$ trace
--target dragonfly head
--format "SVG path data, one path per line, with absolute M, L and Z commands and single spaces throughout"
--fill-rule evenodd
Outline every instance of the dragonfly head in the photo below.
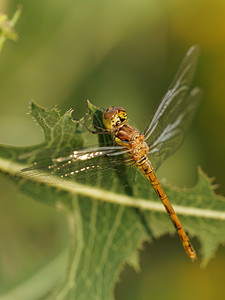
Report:
M 109 107 L 105 110 L 103 112 L 103 123 L 106 129 L 111 129 L 111 130 L 118 126 L 122 125 L 122 124 L 126 123 L 127 119 L 127 116 L 126 111 L 124 108 L 120 107 L 111 107 L 113 106 Z

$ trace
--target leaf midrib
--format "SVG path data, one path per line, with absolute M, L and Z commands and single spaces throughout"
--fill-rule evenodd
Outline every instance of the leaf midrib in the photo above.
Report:
M 25 172 L 20 174 L 21 177 L 25 179 L 32 179 L 33 182 L 45 184 L 48 186 L 54 187 L 58 189 L 66 191 L 73 194 L 77 194 L 82 196 L 86 196 L 97 200 L 125 206 L 139 208 L 139 209 L 166 213 L 165 209 L 161 203 L 149 200 L 142 198 L 133 198 L 129 196 L 115 193 L 104 190 L 90 186 L 59 178 L 59 177 L 49 174 L 46 177 L 46 173 L 39 171 L 38 172 L 33 169 L 33 173 L 32 177 Z M 205 209 L 192 207 L 188 206 L 174 205 L 173 206 L 177 214 L 187 216 L 201 217 L 204 218 L 220 220 L 225 220 L 225 212 L 214 210 Z M 15 175 L 22 169 L 28 166 L 20 164 L 8 160 L 0 158 L 0 170 L 7 173 L 11 175 Z

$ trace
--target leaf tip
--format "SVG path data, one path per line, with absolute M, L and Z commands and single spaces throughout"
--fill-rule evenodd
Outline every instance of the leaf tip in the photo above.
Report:
M 70 116 L 68 117 L 72 118 L 72 114 L 74 110 L 75 109 L 70 108 L 65 114 L 64 116 Z
M 88 109 L 92 111 L 95 111 L 100 109 L 94 105 L 88 100 L 87 101 Z

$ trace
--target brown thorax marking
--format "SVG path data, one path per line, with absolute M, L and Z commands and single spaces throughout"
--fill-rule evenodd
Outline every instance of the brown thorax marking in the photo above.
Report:
M 149 152 L 149 148 L 146 142 L 145 143 L 145 138 L 143 134 L 142 134 L 136 129 L 126 124 L 121 125 L 123 126 L 119 126 L 119 128 L 115 128 L 114 137 L 115 135 L 115 140 L 117 144 L 122 146 L 127 149 L 130 150 L 129 153 L 135 161 L 139 160 L 145 155 Z
M 126 149 L 130 150 L 127 154 L 131 155 L 133 160 L 137 162 L 141 160 L 149 151 L 149 147 L 145 141 L 144 135 L 140 133 L 137 129 L 127 124 L 127 117 L 126 110 L 121 107 L 117 107 L 109 106 L 103 113 L 103 123 L 106 129 L 111 132 L 117 144 L 124 147 Z

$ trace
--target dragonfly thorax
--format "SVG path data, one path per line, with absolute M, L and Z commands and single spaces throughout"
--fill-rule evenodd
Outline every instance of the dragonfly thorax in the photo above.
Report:
M 133 160 L 137 162 L 138 161 L 145 155 L 149 153 L 149 148 L 146 142 L 145 141 L 145 136 L 142 134 L 135 128 L 129 125 L 125 124 L 124 124 L 118 128 L 114 133 L 114 138 L 117 144 L 124 147 L 125 149 L 129 150 L 128 154 L 132 155 Z
M 127 122 L 127 116 L 126 111 L 124 108 L 120 107 L 112 107 L 112 106 L 103 111 L 103 123 L 106 129 L 113 130 L 114 130 Z

